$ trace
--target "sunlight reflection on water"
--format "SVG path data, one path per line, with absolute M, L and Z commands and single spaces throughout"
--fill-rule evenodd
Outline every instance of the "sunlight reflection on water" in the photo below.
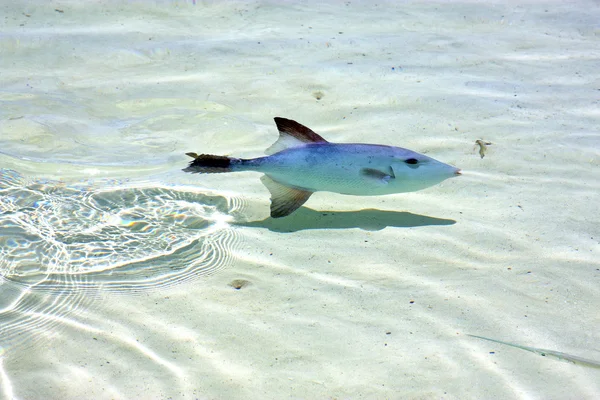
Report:
M 241 207 L 240 200 L 167 187 L 147 186 L 114 186 L 96 187 L 86 184 L 68 185 L 60 181 L 27 182 L 13 170 L 0 170 L 0 285 L 2 289 L 0 297 L 0 318 L 3 338 L 46 329 L 48 324 L 59 323 L 61 317 L 76 310 L 99 290 L 135 292 L 154 289 L 210 274 L 231 263 L 231 250 L 238 243 L 238 235 L 229 227 L 230 213 Z

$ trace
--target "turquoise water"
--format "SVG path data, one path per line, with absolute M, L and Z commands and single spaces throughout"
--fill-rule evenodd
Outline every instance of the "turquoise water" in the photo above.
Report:
M 124 2 L 4 3 L 0 43 L 0 395 L 7 399 L 62 398 L 172 399 L 179 398 L 407 398 L 411 399 L 518 398 L 536 399 L 595 398 L 600 391 L 598 328 L 600 321 L 600 241 L 598 197 L 600 178 L 598 5 L 592 2 L 491 2 Z M 257 158 L 277 139 L 273 116 L 296 119 L 331 141 L 377 143 L 406 147 L 463 169 L 463 176 L 420 192 L 389 196 L 355 197 L 319 192 L 289 218 L 269 219 L 269 194 L 256 174 L 192 175 L 183 173 L 189 151 Z M 482 159 L 474 142 L 479 138 L 492 143 Z M 486 341 L 467 335 L 479 336 L 527 348 Z M 530 348 L 554 351 L 542 357 Z

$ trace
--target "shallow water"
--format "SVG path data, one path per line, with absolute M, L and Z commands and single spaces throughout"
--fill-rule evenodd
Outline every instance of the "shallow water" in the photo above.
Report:
M 469 336 L 473 335 L 599 362 L 600 256 L 598 194 L 600 190 L 599 71 L 600 8 L 594 2 L 377 2 L 73 2 L 54 3 L 4 2 L 0 44 L 0 393 L 7 398 L 524 398 L 531 399 L 594 398 L 600 391 L 600 371 Z M 268 219 L 269 195 L 255 173 L 195 176 L 183 173 L 189 151 L 257 157 L 276 140 L 275 115 L 295 119 L 333 142 L 370 142 L 407 147 L 463 169 L 463 176 L 420 192 L 380 197 L 356 197 L 318 192 L 297 212 L 284 219 Z M 477 138 L 492 142 L 484 158 L 478 155 Z

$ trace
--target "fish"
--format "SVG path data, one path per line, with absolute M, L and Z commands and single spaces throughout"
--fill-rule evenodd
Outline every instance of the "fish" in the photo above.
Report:
M 600 361 L 593 360 L 573 355 L 552 350 L 538 348 L 521 345 L 476 335 L 466 334 L 469 336 L 517 348 L 537 354 L 544 357 L 552 358 L 559 361 L 568 362 L 577 365 L 598 369 L 600 369 Z
M 411 192 L 424 189 L 461 174 L 460 169 L 419 153 L 404 148 L 374 144 L 350 143 L 335 143 L 329 142 L 307 127 L 293 120 L 275 116 L 274 120 L 280 135 L 275 143 L 265 151 L 268 156 L 249 159 L 191 152 L 185 154 L 194 158 L 183 171 L 189 173 L 205 174 L 250 171 L 263 173 L 261 180 L 271 194 L 270 214 L 272 218 L 280 218 L 290 215 L 307 201 L 314 192 L 323 191 L 356 196 L 372 196 Z
M 483 140 L 479 139 L 475 141 L 475 144 L 479 146 L 479 152 L 480 158 L 484 158 L 485 157 L 485 153 L 487 150 L 487 146 L 492 144 L 493 143 L 489 142 Z

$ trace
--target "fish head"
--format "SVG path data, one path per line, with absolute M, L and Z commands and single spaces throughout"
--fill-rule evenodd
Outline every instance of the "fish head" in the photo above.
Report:
M 414 191 L 423 189 L 437 184 L 449 178 L 455 177 L 461 175 L 461 170 L 455 167 L 436 160 L 432 158 L 410 150 L 397 148 L 399 150 L 394 156 L 394 160 L 390 166 L 396 178 L 388 182 L 399 186 L 399 191 Z

